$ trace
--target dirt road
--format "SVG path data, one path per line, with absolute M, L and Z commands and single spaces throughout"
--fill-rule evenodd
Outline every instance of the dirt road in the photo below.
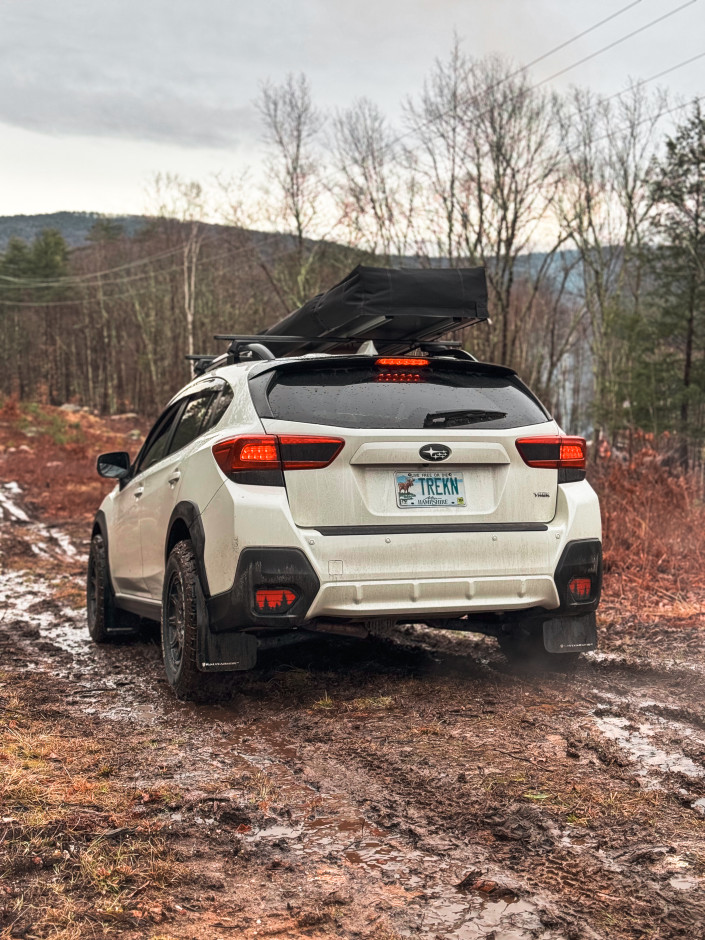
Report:
M 80 603 L 86 541 L 81 527 L 48 528 L 26 515 L 21 492 L 0 484 L 0 669 L 0 699 L 7 733 L 22 737 L 21 766 L 49 781 L 53 764 L 62 765 L 73 784 L 61 807 L 17 787 L 2 790 L 0 837 L 11 850 L 0 866 L 0 937 L 103 937 L 107 931 L 133 937 L 440 938 L 444 940 L 705 937 L 705 640 L 701 616 L 640 624 L 608 619 L 601 623 L 601 653 L 589 655 L 573 675 L 531 674 L 510 667 L 492 641 L 411 627 L 400 629 L 395 643 L 326 640 L 271 655 L 253 672 L 235 677 L 230 694 L 217 707 L 177 703 L 165 684 L 155 632 L 105 648 L 90 644 Z M 121 883 L 92 874 L 89 887 L 77 881 L 96 845 L 135 845 L 149 835 L 163 860 L 161 881 L 150 868 L 143 886 L 135 862 Z M 72 891 L 79 894 L 70 917 L 63 903 Z M 4 761 L 21 752 L 5 746 Z

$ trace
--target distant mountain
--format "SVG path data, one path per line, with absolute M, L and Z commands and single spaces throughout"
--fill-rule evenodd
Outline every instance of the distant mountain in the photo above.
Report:
M 140 216 L 106 216 L 100 213 L 63 211 L 52 213 L 32 215 L 0 216 L 0 252 L 4 251 L 10 239 L 14 236 L 30 243 L 43 229 L 55 229 L 60 232 L 70 247 L 81 247 L 87 243 L 90 230 L 97 221 L 106 219 L 122 227 L 126 235 L 133 236 L 146 224 L 147 218 Z

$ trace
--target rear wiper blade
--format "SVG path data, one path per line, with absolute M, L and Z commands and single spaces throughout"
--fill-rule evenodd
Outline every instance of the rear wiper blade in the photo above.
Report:
M 423 423 L 423 428 L 441 427 L 445 428 L 464 425 L 471 423 L 477 423 L 498 420 L 506 417 L 506 413 L 498 411 L 478 410 L 462 410 L 458 411 L 450 411 L 431 413 L 427 414 Z

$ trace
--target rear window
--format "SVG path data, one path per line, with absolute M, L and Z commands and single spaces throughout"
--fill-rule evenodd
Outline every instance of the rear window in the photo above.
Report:
M 538 401 L 516 376 L 483 364 L 474 367 L 467 363 L 432 363 L 427 367 L 399 368 L 380 367 L 373 363 L 323 368 L 319 361 L 315 366 L 286 368 L 258 376 L 252 380 L 253 398 L 261 416 L 313 424 L 357 428 L 441 429 L 479 427 L 505 429 L 547 422 L 549 416 Z

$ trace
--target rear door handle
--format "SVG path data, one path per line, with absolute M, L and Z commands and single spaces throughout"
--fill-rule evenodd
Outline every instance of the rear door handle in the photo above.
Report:
M 142 495 L 144 491 L 144 488 L 145 487 L 141 486 L 135 490 L 133 495 L 135 499 L 139 499 Z
M 176 470 L 168 477 L 168 483 L 172 486 L 176 484 L 180 479 L 181 475 L 180 470 Z

